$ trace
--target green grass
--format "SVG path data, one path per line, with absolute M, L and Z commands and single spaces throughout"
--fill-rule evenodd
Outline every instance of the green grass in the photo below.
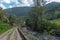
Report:
M 31 35 L 27 37 L 30 39 L 28 40 L 37 40 L 37 38 Z
M 12 26 L 10 24 L 0 21 L 0 35 L 8 30 L 12 28 Z
M 51 22 L 54 23 L 58 25 L 60 25 L 60 20 L 55 20 Z

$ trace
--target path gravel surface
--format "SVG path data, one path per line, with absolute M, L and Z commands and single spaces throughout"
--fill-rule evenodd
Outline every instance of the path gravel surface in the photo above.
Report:
M 9 30 L 1 35 L 0 36 L 0 40 L 22 40 L 22 39 L 17 29 L 17 27 L 14 27 L 16 28 L 11 28 L 13 29 Z

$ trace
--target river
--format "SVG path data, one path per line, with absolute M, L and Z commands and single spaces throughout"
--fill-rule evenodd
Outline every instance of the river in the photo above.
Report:
M 60 40 L 60 37 L 49 35 L 46 33 L 41 33 L 35 32 L 26 27 L 23 27 L 22 30 L 26 32 L 31 36 L 32 36 L 37 40 Z

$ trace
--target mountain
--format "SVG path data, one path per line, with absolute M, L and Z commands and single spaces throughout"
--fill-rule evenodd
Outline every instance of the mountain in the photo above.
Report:
M 46 5 L 45 6 L 46 10 L 46 14 L 45 14 L 47 19 L 52 19 L 50 20 L 55 19 L 56 19 L 60 18 L 60 2 L 52 2 Z M 47 16 L 48 16 L 48 17 L 47 18 Z
M 14 7 L 16 8 L 11 8 L 3 10 L 7 13 L 9 14 L 7 15 L 11 15 L 22 16 L 27 16 L 30 11 L 32 8 L 33 7 Z
M 30 11 L 31 11 L 33 7 L 17 7 L 13 8 L 5 9 L 4 11 L 8 13 L 8 15 L 12 15 L 21 16 L 27 16 Z M 45 7 L 47 11 L 54 10 L 55 11 L 56 10 L 60 10 L 60 3 L 58 2 L 52 2 L 46 5 L 45 6 Z
M 46 10 L 56 10 L 60 9 L 60 2 L 52 2 L 50 3 L 46 5 L 45 4 Z

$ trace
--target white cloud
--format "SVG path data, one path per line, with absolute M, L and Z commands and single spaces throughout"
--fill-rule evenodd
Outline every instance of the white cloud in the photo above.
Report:
M 10 4 L 12 2 L 18 3 L 18 0 L 0 0 L 2 2 L 4 2 Z
M 4 10 L 5 9 L 7 8 L 2 4 L 0 4 L 0 8 L 1 6 Z
M 60 0 L 46 0 L 47 2 L 47 4 L 53 2 L 60 2 Z
M 7 4 L 11 3 L 11 0 L 1 0 L 4 2 L 9 3 Z
M 60 2 L 60 0 L 49 0 L 51 1 Z
M 31 6 L 29 5 L 33 4 L 33 0 L 22 0 L 22 1 L 25 6 Z
M 6 2 L 4 3 L 10 4 L 11 2 L 15 2 L 17 6 L 18 5 L 21 3 L 17 1 L 19 0 L 1 0 L 1 2 Z M 33 0 L 21 0 L 23 4 L 23 5 L 30 6 L 30 4 L 34 3 L 33 2 Z
M 15 6 L 11 5 L 7 7 L 6 7 L 1 3 L 5 3 L 4 2 L 8 4 L 11 4 L 9 3 L 14 2 L 16 6 L 17 7 L 29 6 L 32 4 L 33 4 L 33 0 L 21 0 L 22 3 L 21 3 L 17 0 L 0 0 L 0 5 L 3 9 L 15 7 Z
M 17 8 L 18 7 L 29 6 L 32 4 L 33 4 L 33 0 L 22 0 L 22 2 L 21 0 L 22 4 L 17 1 L 15 1 L 16 3 Z
M 30 5 L 28 1 L 26 0 L 22 0 L 23 4 L 24 5 L 29 6 Z
M 14 7 L 10 5 L 9 8 L 13 8 Z
M 29 6 L 32 4 L 32 0 L 21 0 L 22 3 L 21 3 L 17 0 L 0 0 L 0 5 L 3 9 L 15 7 L 15 6 L 11 5 L 7 7 L 6 7 L 1 3 L 5 3 L 4 2 L 8 4 L 11 4 L 9 3 L 14 2 L 16 6 L 17 7 Z
M 11 0 L 11 2 L 16 2 L 14 3 L 19 4 L 18 0 Z
M 31 4 L 33 4 L 33 0 L 29 0 L 27 1 Z
M 18 7 L 21 6 L 20 2 L 17 1 L 19 0 L 13 0 L 11 1 L 16 3 L 14 4 Z

